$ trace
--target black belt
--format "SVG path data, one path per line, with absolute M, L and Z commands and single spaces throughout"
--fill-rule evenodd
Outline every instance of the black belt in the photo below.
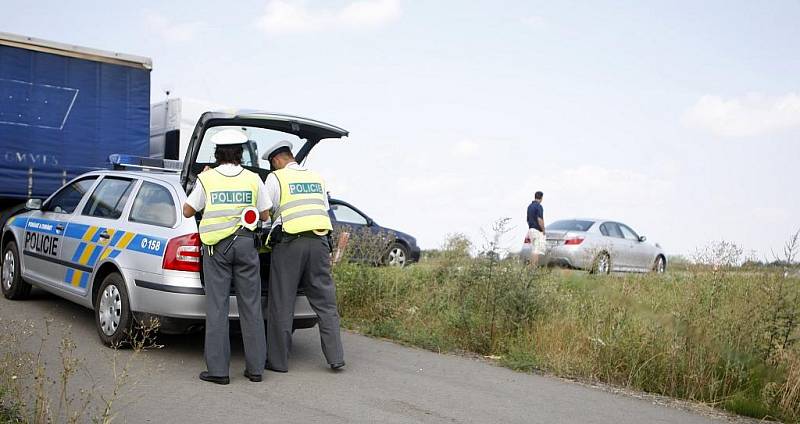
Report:
M 232 236 L 237 236 L 235 235 L 250 237 L 255 237 L 255 232 L 245 228 L 241 227 L 236 230 Z
M 298 233 L 293 234 L 291 233 L 283 232 L 281 240 L 290 241 L 303 237 L 310 238 L 326 238 L 327 234 L 322 235 L 318 234 L 313 231 L 305 231 Z

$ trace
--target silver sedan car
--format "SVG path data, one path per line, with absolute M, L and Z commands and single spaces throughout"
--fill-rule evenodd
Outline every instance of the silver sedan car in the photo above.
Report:
M 545 228 L 547 248 L 541 264 L 587 270 L 594 273 L 608 273 L 612 271 L 629 272 L 665 272 L 667 265 L 666 255 L 658 243 L 652 244 L 646 242 L 646 237 L 638 235 L 631 227 L 617 221 L 598 219 L 567 219 L 553 222 Z M 526 236 L 521 253 L 522 259 L 529 259 L 531 251 L 530 239 Z

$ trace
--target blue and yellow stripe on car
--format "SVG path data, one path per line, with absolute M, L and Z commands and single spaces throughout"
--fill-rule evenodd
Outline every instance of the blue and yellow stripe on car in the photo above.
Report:
M 74 268 L 67 268 L 66 274 L 64 280 L 65 283 L 77 288 L 86 289 L 88 285 L 90 273 L 88 272 L 72 269 Z
M 125 250 L 162 257 L 166 249 L 167 240 L 159 237 L 153 237 L 146 234 L 125 231 L 113 228 L 55 221 L 26 217 L 15 217 L 8 222 L 15 227 L 34 232 L 44 232 L 69 238 L 79 240 L 78 245 L 69 261 L 61 262 L 66 268 L 63 282 L 71 287 L 83 289 L 87 288 L 92 270 L 98 262 L 108 259 L 115 259 Z M 63 232 L 56 229 L 57 225 L 66 225 Z M 105 232 L 109 237 L 100 237 Z M 31 222 L 38 224 L 32 228 Z

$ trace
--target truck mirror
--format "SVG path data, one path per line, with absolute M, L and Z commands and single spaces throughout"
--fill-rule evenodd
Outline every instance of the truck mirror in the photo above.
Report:
M 42 205 L 42 200 L 40 199 L 28 199 L 25 205 L 26 209 L 31 210 L 37 210 L 41 209 Z

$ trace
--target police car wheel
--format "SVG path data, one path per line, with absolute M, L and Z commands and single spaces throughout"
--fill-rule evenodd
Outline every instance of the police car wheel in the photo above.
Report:
M 95 315 L 96 327 L 100 338 L 106 346 L 120 347 L 129 340 L 134 321 L 130 310 L 128 296 L 122 276 L 117 273 L 113 273 L 104 278 L 95 300 Z
M 408 252 L 407 248 L 403 245 L 399 243 L 394 243 L 390 249 L 386 259 L 386 264 L 390 266 L 401 267 L 401 268 L 405 266 L 407 262 L 408 258 Z
M 2 259 L 2 269 L 0 286 L 2 287 L 2 293 L 7 299 L 16 300 L 22 300 L 29 297 L 32 286 L 23 280 L 21 274 L 21 266 L 17 247 L 16 243 L 12 241 L 7 244 L 3 250 Z

